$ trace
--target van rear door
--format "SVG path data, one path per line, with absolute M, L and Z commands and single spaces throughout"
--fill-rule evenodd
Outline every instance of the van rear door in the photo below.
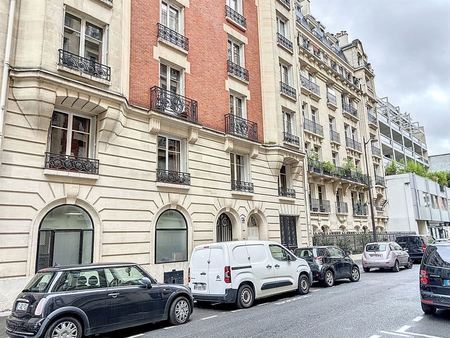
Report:
M 194 294 L 209 294 L 209 286 L 208 277 L 209 273 L 208 268 L 209 270 L 210 251 L 211 251 L 209 246 L 202 246 L 194 249 L 191 259 L 190 268 L 190 279 L 191 277 L 190 286 L 191 289 Z
M 227 262 L 225 258 L 226 254 L 224 245 L 220 244 L 216 245 L 211 245 L 210 250 L 208 278 L 209 295 L 224 295 L 226 288 L 231 288 L 231 284 L 225 283 L 224 278 L 224 274 L 225 266 L 227 266 Z

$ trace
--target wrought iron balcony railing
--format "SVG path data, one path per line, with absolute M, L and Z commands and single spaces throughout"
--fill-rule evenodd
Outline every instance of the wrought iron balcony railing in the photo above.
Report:
M 158 31 L 158 38 L 160 38 L 169 42 L 186 51 L 190 50 L 189 49 L 189 40 L 188 38 L 169 28 L 159 23 L 157 23 Z
M 300 140 L 298 136 L 292 134 L 287 132 L 284 132 L 283 135 L 283 140 L 286 142 L 293 144 L 298 145 L 300 144 Z
M 189 185 L 190 185 L 191 181 L 190 180 L 190 174 L 188 173 L 169 170 L 161 169 L 157 169 L 156 176 L 157 174 L 157 181 L 159 182 L 172 184 Z
M 333 130 L 330 130 L 330 140 L 333 142 L 340 144 L 340 134 L 337 132 Z
M 333 106 L 337 106 L 337 100 L 336 96 L 330 93 L 327 93 L 327 103 L 333 105 Z
M 323 137 L 323 126 L 311 120 L 305 118 L 304 121 L 304 129 L 315 134 Z
M 296 197 L 296 193 L 294 189 L 292 189 L 284 187 L 279 187 L 278 191 L 279 195 L 279 196 L 283 197 L 294 198 Z
M 371 147 L 372 155 L 375 156 L 376 156 L 381 158 L 381 152 L 380 148 L 373 146 Z
M 253 141 L 258 141 L 258 134 L 257 123 L 250 121 L 232 114 L 225 114 L 225 129 L 226 133 L 245 138 L 249 139 Z
M 94 159 L 72 156 L 71 155 L 57 154 L 46 152 L 45 163 L 45 169 L 49 169 L 82 173 L 91 174 L 97 175 L 99 171 L 99 160 Z
M 229 6 L 225 6 L 226 16 L 228 18 L 240 26 L 244 28 L 246 28 L 246 18 L 242 15 L 230 7 Z
M 197 101 L 190 99 L 172 92 L 164 89 L 160 87 L 155 86 L 151 88 L 150 103 L 152 109 L 159 112 L 164 113 L 175 116 L 182 119 L 194 122 L 198 122 L 198 105 Z
M 282 81 L 280 81 L 280 89 L 281 93 L 295 100 L 297 99 L 297 94 L 296 89 L 287 84 Z
M 290 0 L 279 0 L 281 4 L 282 4 L 288 9 L 292 8 L 291 7 L 291 5 Z
M 355 203 L 357 204 L 353 204 L 353 214 L 356 216 L 366 216 L 368 215 L 368 211 L 367 204 Z
M 310 199 L 310 210 L 313 212 L 330 213 L 331 210 L 330 205 L 330 201 L 328 200 L 314 199 Z
M 385 184 L 385 180 L 384 177 L 376 175 L 375 178 L 375 184 L 378 186 L 383 186 L 384 188 Z
M 228 73 L 241 79 L 248 82 L 249 80 L 249 74 L 248 70 L 233 62 L 229 60 L 227 62 L 227 67 Z
M 253 183 L 249 182 L 240 181 L 232 180 L 231 183 L 231 189 L 235 191 L 238 191 L 252 193 L 254 192 L 254 187 Z
M 306 88 L 306 89 L 315 94 L 318 96 L 320 96 L 320 88 L 317 84 L 313 82 L 309 79 L 303 76 L 300 76 L 301 82 L 302 87 Z
M 111 68 L 98 62 L 94 60 L 77 55 L 59 48 L 59 65 L 75 70 L 80 72 L 103 80 L 110 81 L 111 77 Z
M 374 125 L 378 126 L 378 120 L 376 116 L 376 115 L 369 113 L 368 114 L 368 122 Z
M 344 112 L 348 113 L 353 116 L 357 118 L 358 118 L 358 116 L 357 109 L 349 104 L 347 103 L 343 103 L 342 106 Z
M 283 35 L 279 33 L 277 33 L 277 43 L 281 46 L 285 48 L 291 52 L 293 51 L 293 45 L 292 41 L 291 41 Z
M 359 152 L 363 151 L 362 150 L 362 146 L 360 142 L 354 140 L 354 139 L 347 137 L 346 140 L 346 145 L 347 147 Z
M 369 180 L 367 176 L 359 172 L 344 168 L 332 165 L 331 167 L 329 163 L 325 164 L 322 162 L 313 160 L 308 160 L 308 171 L 315 174 L 334 177 L 353 182 L 359 184 L 368 186 Z
M 348 204 L 345 202 L 336 202 L 336 210 L 337 214 L 348 214 Z

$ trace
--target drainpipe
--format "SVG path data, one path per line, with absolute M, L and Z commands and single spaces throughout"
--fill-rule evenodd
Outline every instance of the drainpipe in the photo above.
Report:
M 16 0 L 10 0 L 6 38 L 5 51 L 3 69 L 1 88 L 0 97 L 0 166 L 2 162 L 1 159 L 2 148 L 3 148 L 4 121 L 6 113 L 6 104 L 8 91 L 9 81 L 9 74 L 10 64 L 11 48 L 13 32 L 13 27 L 15 14 L 16 4 Z

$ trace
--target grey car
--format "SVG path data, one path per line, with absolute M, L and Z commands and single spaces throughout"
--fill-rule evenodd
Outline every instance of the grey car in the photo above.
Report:
M 414 265 L 407 251 L 394 242 L 375 242 L 366 244 L 362 258 L 362 264 L 365 272 L 369 272 L 371 268 L 391 269 L 396 272 L 399 272 L 401 265 L 409 269 Z

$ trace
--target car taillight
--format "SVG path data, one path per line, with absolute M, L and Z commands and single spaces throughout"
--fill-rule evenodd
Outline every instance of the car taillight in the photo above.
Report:
M 37 316 L 41 316 L 43 312 L 48 299 L 46 298 L 42 298 L 39 302 L 35 310 L 35 315 Z
M 319 257 L 315 257 L 315 260 L 316 264 L 321 265 L 323 264 L 323 257 L 321 256 L 317 256 Z
M 425 270 L 420 270 L 420 284 L 425 285 L 427 285 L 429 282 L 428 272 Z
M 425 252 L 426 250 L 426 245 L 424 244 L 422 244 L 422 252 Z
M 224 271 L 224 282 L 227 283 L 231 283 L 231 270 L 230 266 L 225 266 Z
M 191 281 L 190 268 L 190 267 L 188 269 L 188 283 L 192 282 Z

